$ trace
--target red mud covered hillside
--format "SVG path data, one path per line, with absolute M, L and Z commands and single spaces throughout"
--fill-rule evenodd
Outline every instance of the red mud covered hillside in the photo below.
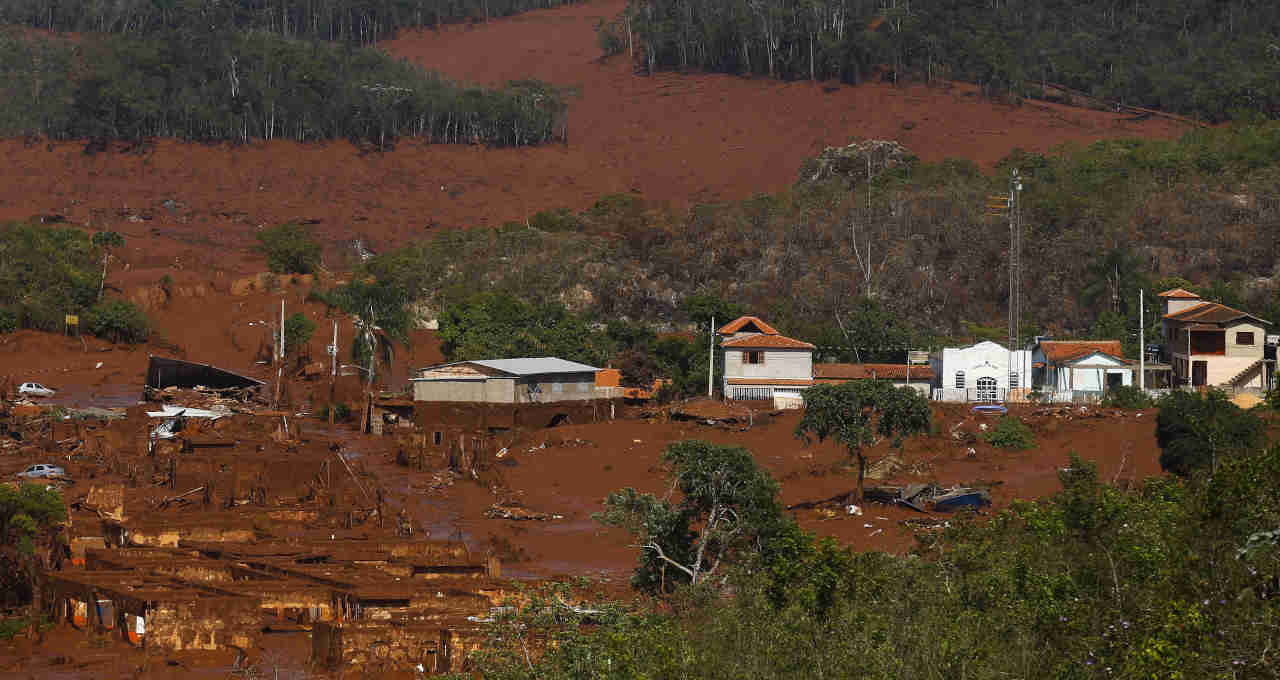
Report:
M 379 248 L 430 235 L 437 227 L 496 226 L 551 207 L 585 208 L 605 194 L 627 192 L 678 205 L 739 198 L 788 186 L 803 160 L 853 137 L 895 139 L 928 161 L 957 156 L 990 166 L 1015 148 L 1043 151 L 1061 143 L 1119 136 L 1166 137 L 1182 130 L 1178 123 L 1034 102 L 1012 107 L 982 99 L 973 86 L 956 83 L 938 86 L 866 84 L 857 87 L 695 74 L 635 76 L 625 54 L 601 62 L 594 32 L 596 21 L 617 15 L 624 3 L 613 0 L 524 14 L 483 24 L 408 32 L 381 45 L 385 50 L 464 82 L 487 84 L 533 76 L 576 91 L 570 102 L 567 144 L 539 148 L 499 149 L 402 141 L 392 152 L 366 154 L 345 142 L 302 145 L 279 140 L 241 146 L 190 144 L 165 139 L 125 151 L 86 155 L 82 144 L 13 140 L 0 142 L 5 162 L 0 170 L 0 220 L 55 214 L 74 222 L 118 229 L 134 242 L 153 240 L 161 251 L 185 243 L 201 266 L 236 269 L 257 227 L 289 220 L 314 220 L 319 235 L 344 241 L 358 236 Z

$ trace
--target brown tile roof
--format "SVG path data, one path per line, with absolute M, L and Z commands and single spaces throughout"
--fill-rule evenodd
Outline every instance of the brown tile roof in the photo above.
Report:
M 727 348 L 754 349 L 815 349 L 814 345 L 809 343 L 779 335 L 755 334 L 741 337 L 725 339 L 720 346 Z
M 930 380 L 935 376 L 930 366 L 920 365 L 910 366 L 909 375 L 906 364 L 858 364 L 818 363 L 813 366 L 815 380 L 819 382 L 828 382 L 870 378 L 899 380 L 909 378 L 922 380 Z
M 1215 302 L 1204 302 L 1181 311 L 1165 315 L 1164 318 L 1175 321 L 1217 324 L 1223 324 L 1243 318 L 1249 318 L 1270 325 L 1271 322 L 1243 311 L 1237 310 Z
M 721 327 L 718 331 L 719 334 L 726 335 L 730 335 L 742 331 L 747 325 L 754 325 L 760 333 L 767 335 L 779 335 L 778 331 L 755 316 L 743 316 Z
M 1159 293 L 1158 297 L 1178 299 L 1200 299 L 1201 296 L 1181 288 L 1176 288 Z
M 1122 343 L 1117 340 L 1081 340 L 1079 341 L 1041 341 L 1039 345 L 1047 360 L 1051 362 L 1060 362 L 1073 360 L 1096 352 L 1100 352 L 1120 359 L 1124 359 Z
M 792 386 L 811 386 L 814 381 L 807 379 L 788 379 L 766 378 L 737 378 L 731 377 L 727 380 L 729 385 L 769 385 Z

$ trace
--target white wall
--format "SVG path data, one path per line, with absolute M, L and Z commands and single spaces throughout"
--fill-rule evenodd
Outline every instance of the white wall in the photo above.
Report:
M 1003 346 L 995 342 L 985 341 L 966 348 L 945 348 L 942 355 L 941 370 L 934 370 L 941 377 L 937 385 L 944 390 L 943 394 L 955 393 L 957 372 L 964 371 L 964 388 L 968 390 L 976 387 L 980 378 L 995 378 L 997 389 L 1004 391 L 1009 388 L 1010 367 L 1019 374 L 1019 388 L 1029 386 L 1031 358 L 1028 350 L 1018 350 L 1011 353 Z
M 724 353 L 724 378 L 760 378 L 808 380 L 812 378 L 812 351 L 807 349 L 783 350 L 778 349 L 760 350 L 764 352 L 764 362 L 760 364 L 752 364 L 744 363 L 744 352 L 752 350 L 733 348 L 725 348 Z
M 1240 322 L 1226 327 L 1225 348 L 1226 357 L 1248 357 L 1255 361 L 1263 358 L 1265 337 L 1266 331 L 1262 326 L 1248 322 Z M 1239 332 L 1253 333 L 1253 343 L 1242 345 L 1237 343 L 1237 336 Z

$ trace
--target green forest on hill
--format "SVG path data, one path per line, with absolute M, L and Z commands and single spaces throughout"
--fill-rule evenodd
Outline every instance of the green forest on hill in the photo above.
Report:
M 359 0 L 129 0 L 7 0 L 0 4 L 0 24 L 17 24 L 50 31 L 90 32 L 132 35 L 164 34 L 171 30 L 186 29 L 204 31 L 264 31 L 292 38 L 310 38 L 368 45 L 380 40 L 392 38 L 398 29 L 485 20 L 530 10 L 571 4 L 574 0 L 382 0 L 378 2 Z
M 1280 113 L 1280 4 L 1250 0 L 939 0 L 925 3 L 906 0 L 837 0 L 757 2 L 750 0 L 632 0 L 623 16 L 601 30 L 601 43 L 607 53 L 618 53 L 631 47 L 648 70 L 694 69 L 795 79 L 837 80 L 854 83 L 881 76 L 894 81 L 952 79 L 978 83 L 989 93 L 1022 97 L 1061 96 L 1054 84 L 1122 105 L 1150 107 L 1215 121 L 1236 116 L 1232 111 L 1256 111 L 1272 117 Z
M 538 81 L 518 81 L 496 90 L 466 87 L 371 49 L 287 38 L 264 32 L 215 32 L 175 29 L 144 36 L 108 36 L 93 40 L 72 40 L 11 29 L 0 34 L 0 135 L 12 136 L 37 135 L 55 139 L 138 140 L 165 136 L 198 141 L 245 141 L 278 138 L 309 141 L 347 138 L 382 150 L 399 138 L 416 138 L 427 142 L 521 146 L 563 139 L 566 104 L 563 93 Z

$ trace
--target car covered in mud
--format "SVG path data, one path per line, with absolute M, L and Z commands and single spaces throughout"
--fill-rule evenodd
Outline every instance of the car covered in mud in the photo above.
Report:
M 18 478 L 29 479 L 39 479 L 53 477 L 60 477 L 65 476 L 65 472 L 63 468 L 50 464 L 33 464 L 17 474 Z
M 55 395 L 56 390 L 34 382 L 25 382 L 19 387 L 18 391 L 19 395 L 31 397 L 51 397 Z

